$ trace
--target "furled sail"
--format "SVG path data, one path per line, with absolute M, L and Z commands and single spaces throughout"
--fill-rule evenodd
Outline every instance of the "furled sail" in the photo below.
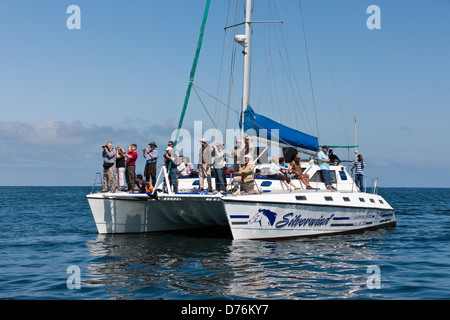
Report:
M 254 111 L 249 105 L 244 112 L 244 132 L 250 135 L 255 135 L 259 138 L 271 141 L 278 141 L 280 146 L 287 146 L 299 148 L 303 152 L 309 154 L 315 154 L 319 149 L 318 138 L 283 125 L 271 119 L 256 113 Z

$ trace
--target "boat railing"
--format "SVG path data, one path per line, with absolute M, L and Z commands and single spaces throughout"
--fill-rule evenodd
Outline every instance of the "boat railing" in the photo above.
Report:
M 245 188 L 245 186 L 249 186 L 251 185 L 253 190 L 256 189 L 258 193 L 263 193 L 263 191 L 261 187 L 256 183 L 256 178 L 255 180 L 254 178 L 252 183 L 247 183 L 237 182 L 233 181 L 234 175 L 232 171 L 229 175 L 229 182 L 226 183 L 226 193 L 229 193 L 233 191 L 236 187 L 236 182 L 237 184 L 237 188 L 236 192 L 232 192 L 236 194 L 241 194 L 241 188 Z
M 93 183 L 92 188 L 90 193 L 92 194 L 94 192 L 94 188 L 97 186 L 102 186 L 103 184 L 103 180 L 102 173 L 100 172 L 96 172 L 96 175 Z
M 363 184 L 364 190 L 360 190 L 356 183 L 356 174 L 352 174 L 353 183 L 352 184 L 352 189 L 357 192 L 362 192 L 367 193 L 378 194 L 378 182 L 379 178 L 367 177 L 369 176 L 363 175 Z M 368 188 L 368 183 L 370 180 L 370 185 Z
M 157 188 L 160 184 L 165 182 L 165 185 L 167 189 L 168 193 L 168 194 L 172 195 L 173 193 L 172 188 L 170 184 L 170 179 L 169 181 L 168 173 L 165 166 L 162 166 L 157 178 L 156 182 L 154 187 L 153 194 L 156 192 Z

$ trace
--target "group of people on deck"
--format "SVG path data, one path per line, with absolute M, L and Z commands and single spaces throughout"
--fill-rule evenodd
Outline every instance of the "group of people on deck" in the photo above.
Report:
M 135 144 L 129 145 L 126 152 L 120 147 L 113 148 L 112 142 L 108 142 L 103 148 L 102 156 L 103 158 L 103 187 L 102 192 L 108 192 L 108 188 L 110 188 L 111 192 L 116 192 L 116 179 L 117 181 L 117 191 L 124 191 L 133 192 L 136 186 L 141 190 L 153 190 L 152 184 L 144 183 L 142 175 L 136 175 L 136 162 L 138 155 L 136 151 L 137 145 Z M 127 189 L 125 189 L 125 183 L 126 181 Z
M 300 156 L 301 155 L 297 154 L 292 162 L 288 166 L 285 162 L 285 158 L 274 155 L 270 166 L 270 177 L 277 178 L 283 182 L 289 190 L 291 185 L 295 190 L 299 189 L 291 180 L 291 178 L 295 178 L 303 182 L 307 189 L 313 189 L 309 184 L 310 179 L 309 174 L 303 174 L 300 161 Z
M 152 141 L 148 147 L 143 148 L 143 155 L 145 161 L 144 175 L 140 174 L 136 175 L 136 161 L 138 157 L 137 149 L 137 145 L 133 144 L 129 146 L 126 152 L 120 147 L 113 148 L 112 142 L 108 142 L 103 148 L 102 156 L 103 158 L 103 187 L 101 192 L 108 192 L 109 188 L 111 192 L 122 191 L 126 191 L 130 193 L 135 191 L 148 193 L 153 191 L 153 188 L 156 184 L 157 162 L 159 157 L 159 153 L 156 142 Z M 185 176 L 194 170 L 193 166 L 188 157 L 178 156 L 176 152 L 172 155 L 172 150 L 174 143 L 170 140 L 163 156 L 164 160 L 164 165 L 168 168 L 169 180 L 174 186 L 175 191 L 177 190 L 176 179 L 178 175 Z
M 204 138 L 200 139 L 199 161 L 196 172 L 193 165 L 188 157 L 180 156 L 174 148 L 174 142 L 170 140 L 163 156 L 164 164 L 167 170 L 169 182 L 174 192 L 178 192 L 178 177 L 199 176 L 199 191 L 205 190 L 205 179 L 206 179 L 209 192 L 213 192 L 212 187 L 212 172 L 215 179 L 215 192 L 226 192 L 226 174 L 232 170 L 234 175 L 233 181 L 234 187 L 230 192 L 236 192 L 239 187 L 249 193 L 258 192 L 255 187 L 255 166 L 252 158 L 253 150 L 250 139 L 246 136 L 244 146 L 239 138 L 233 151 L 234 163 L 233 169 L 226 172 L 226 162 L 224 144 L 220 142 L 210 146 Z M 108 192 L 109 187 L 111 192 L 122 191 L 132 192 L 136 191 L 145 193 L 152 192 L 156 184 L 157 164 L 159 154 L 156 143 L 153 141 L 149 143 L 149 147 L 143 148 L 143 155 L 145 162 L 144 175 L 140 174 L 136 175 L 137 145 L 133 144 L 129 146 L 126 153 L 121 147 L 114 148 L 110 141 L 103 147 L 103 187 L 102 192 Z M 300 161 L 300 155 L 296 154 L 294 160 L 286 165 L 284 157 L 272 156 L 268 177 L 279 179 L 289 189 L 300 189 L 292 182 L 293 178 L 300 180 L 307 189 L 313 189 L 310 185 L 310 176 L 303 172 Z M 332 183 L 330 168 L 333 158 L 328 155 L 328 147 L 324 145 L 316 157 L 327 189 L 336 190 Z M 352 169 L 356 168 L 356 182 L 361 191 L 363 191 L 363 178 L 364 160 L 360 154 Z M 238 158 L 243 158 L 243 162 L 239 162 Z

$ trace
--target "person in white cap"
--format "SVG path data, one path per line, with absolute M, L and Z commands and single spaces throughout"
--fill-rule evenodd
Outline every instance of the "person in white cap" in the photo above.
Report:
M 113 147 L 112 142 L 108 142 L 103 148 L 102 156 L 104 161 L 103 164 L 104 171 L 103 172 L 103 187 L 102 192 L 108 192 L 108 185 L 110 186 L 111 192 L 115 192 L 114 166 L 116 159 L 116 152 Z
M 216 142 L 214 146 L 212 152 L 213 169 L 216 185 L 216 191 L 219 192 L 225 192 L 224 166 L 225 166 L 225 153 L 224 144 L 220 142 Z
M 201 140 L 200 138 L 201 147 L 199 153 L 199 161 L 198 165 L 199 173 L 199 190 L 204 190 L 204 177 L 205 175 L 207 180 L 208 186 L 208 191 L 212 193 L 211 170 L 211 164 L 212 158 L 211 153 L 211 149 L 207 143 L 206 144 L 206 139 L 202 138 Z
M 253 190 L 254 184 L 254 171 L 255 167 L 252 161 L 251 160 L 251 156 L 247 154 L 247 155 L 244 156 L 244 160 L 245 164 L 241 167 L 236 175 L 233 179 L 234 185 L 233 192 L 237 191 L 238 188 L 238 184 L 241 183 L 241 185 L 246 192 Z

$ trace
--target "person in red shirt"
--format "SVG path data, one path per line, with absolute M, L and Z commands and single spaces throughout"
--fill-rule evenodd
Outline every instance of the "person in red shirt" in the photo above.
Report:
M 126 170 L 125 175 L 129 193 L 133 192 L 135 187 L 135 166 L 136 160 L 138 157 L 137 151 L 136 153 L 137 146 L 136 144 L 132 144 L 132 145 L 128 147 L 128 151 L 125 155 L 126 161 Z

